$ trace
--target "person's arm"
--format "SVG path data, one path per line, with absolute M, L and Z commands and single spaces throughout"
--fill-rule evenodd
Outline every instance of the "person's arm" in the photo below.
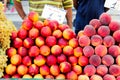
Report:
M 18 13 L 23 20 L 26 16 L 26 15 L 23 9 L 21 2 L 19 2 L 15 0 L 14 1 L 14 5 Z
M 72 8 L 67 8 L 66 11 L 67 11 L 66 15 L 67 23 L 72 30 Z
M 78 0 L 73 0 L 73 4 L 75 9 L 77 10 L 78 8 Z

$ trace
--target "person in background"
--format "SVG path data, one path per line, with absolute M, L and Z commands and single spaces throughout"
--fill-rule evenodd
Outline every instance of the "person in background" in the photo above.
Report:
M 3 1 L 4 5 L 4 12 L 6 12 L 6 10 L 11 10 L 9 11 L 14 12 L 14 4 L 13 0 L 5 0 Z
M 40 16 L 40 20 L 43 20 L 41 16 L 42 12 L 43 9 L 45 4 L 51 5 L 55 6 L 59 8 L 63 8 L 67 11 L 66 16 L 67 23 L 71 29 L 72 27 L 72 13 L 73 1 L 71 0 L 29 0 L 29 10 L 32 11 L 38 12 Z M 23 20 L 26 16 L 26 15 L 22 6 L 21 1 L 22 0 L 14 0 L 14 4 L 16 9 L 18 12 L 18 13 Z
M 92 19 L 98 19 L 99 17 L 102 13 L 107 11 L 109 9 L 104 7 L 105 0 L 73 0 L 74 5 L 74 9 L 75 8 L 77 12 L 76 11 L 75 25 L 74 24 L 75 28 L 75 32 L 77 35 L 79 31 L 84 29 L 85 25 L 89 24 L 89 21 Z

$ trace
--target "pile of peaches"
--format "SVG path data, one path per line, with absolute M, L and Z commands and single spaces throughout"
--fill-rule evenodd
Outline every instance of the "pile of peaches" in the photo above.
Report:
M 8 57 L 8 64 L 5 70 L 3 78 L 25 78 L 52 79 L 58 79 L 79 80 L 120 80 L 120 24 L 116 21 L 112 21 L 111 17 L 108 13 L 104 13 L 100 15 L 99 19 L 92 19 L 89 23 L 89 24 L 85 26 L 84 30 L 79 31 L 79 32 L 76 36 L 75 32 L 71 29 L 70 29 L 68 25 L 64 24 L 59 24 L 57 21 L 53 20 L 46 20 L 42 21 L 38 20 L 39 16 L 38 13 L 31 11 L 28 15 L 28 16 L 22 23 L 21 27 L 18 31 L 14 31 L 12 32 L 11 41 L 11 47 L 6 50 L 6 53 Z

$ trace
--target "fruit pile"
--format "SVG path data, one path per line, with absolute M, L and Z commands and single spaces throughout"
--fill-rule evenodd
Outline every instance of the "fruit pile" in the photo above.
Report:
M 120 34 L 120 23 L 113 21 L 112 20 L 110 15 L 106 13 L 101 14 L 99 18 L 100 19 L 92 19 L 89 24 L 85 26 L 84 30 L 79 31 L 78 35 L 76 35 L 72 29 L 70 29 L 68 25 L 64 24 L 60 24 L 56 21 L 52 20 L 39 21 L 38 18 L 39 17 L 38 13 L 32 11 L 32 12 L 29 13 L 27 18 L 23 21 L 21 27 L 17 32 L 15 31 L 12 32 L 11 41 L 11 47 L 6 50 L 7 56 L 8 54 L 8 59 L 9 59 L 7 67 L 5 69 L 5 74 L 2 78 L 45 78 L 55 79 L 86 80 L 120 80 L 120 38 L 119 40 Z
M 7 60 L 6 51 L 10 46 L 10 40 L 11 42 L 10 38 L 12 31 L 16 31 L 16 29 L 12 22 L 8 20 L 4 14 L 3 9 L 3 5 L 1 1 L 0 3 L 0 79 L 3 75 L 4 69 L 7 65 Z

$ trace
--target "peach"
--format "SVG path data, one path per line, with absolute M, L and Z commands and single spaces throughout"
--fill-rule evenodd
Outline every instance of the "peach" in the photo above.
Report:
M 52 65 L 50 68 L 50 73 L 54 76 L 56 76 L 60 74 L 60 70 L 58 65 Z
M 34 45 L 34 41 L 30 38 L 29 37 L 25 39 L 24 38 L 23 45 L 25 48 L 29 48 Z
M 72 47 L 68 45 L 69 46 L 65 46 L 63 49 L 63 54 L 67 55 L 68 56 L 73 55 L 74 50 L 73 49 Z
M 21 64 L 22 60 L 22 57 L 20 55 L 16 54 L 17 55 L 13 55 L 10 59 L 11 64 L 16 65 L 16 66 L 20 64 Z
M 23 57 L 26 56 L 27 56 L 27 49 L 26 48 L 22 46 L 23 47 L 19 47 L 17 51 L 18 54 Z
M 20 78 L 22 77 L 18 74 L 14 74 L 13 76 L 12 74 L 12 78 Z
M 116 60 L 116 64 L 119 65 L 120 65 L 120 55 L 118 55 L 115 60 Z
M 77 47 L 75 48 L 74 49 L 74 56 L 79 57 L 83 55 L 83 49 L 81 47 Z
M 31 75 L 27 74 L 25 74 L 25 76 L 24 74 L 22 78 L 25 79 L 31 79 L 33 77 Z
M 80 30 L 77 35 L 77 39 L 78 38 L 84 35 L 84 31 L 82 30 Z
M 71 64 L 73 66 L 77 64 L 78 62 L 78 61 L 77 57 L 73 56 L 69 56 L 68 59 L 68 60 Z
M 54 65 L 57 63 L 57 59 L 54 55 L 50 55 L 48 56 L 47 57 L 47 61 L 46 61 L 49 66 Z
M 6 66 L 5 71 L 8 75 L 12 75 L 16 73 L 16 66 L 12 64 L 10 64 Z
M 51 30 L 55 31 L 58 27 L 59 25 L 58 21 L 54 20 L 50 20 L 48 25 L 51 29 Z
M 26 38 L 28 34 L 27 30 L 26 30 L 23 28 L 19 29 L 19 30 L 17 34 L 18 37 L 22 39 L 25 39 Z
M 13 47 L 11 47 L 7 49 L 6 52 L 7 55 L 10 59 L 13 55 L 17 54 L 17 50 Z
M 66 62 L 61 62 L 59 66 L 61 72 L 64 73 L 69 73 L 67 72 L 71 71 L 71 64 L 70 63 L 65 61 Z
M 114 32 L 115 31 L 120 29 L 120 23 L 116 21 L 111 21 L 109 25 L 110 30 Z
M 60 74 L 56 76 L 56 79 L 60 80 L 59 79 L 63 80 L 66 79 L 64 74 Z
M 102 76 L 106 75 L 108 73 L 108 69 L 106 65 L 99 65 L 98 67 L 97 65 L 96 72 L 96 73 Z
M 109 68 L 109 73 L 114 76 L 119 76 L 120 74 L 120 66 L 115 64 L 113 66 L 112 64 Z
M 22 23 L 22 28 L 26 30 L 30 30 L 33 26 L 32 20 L 31 22 L 29 19 L 25 19 Z
M 33 64 L 31 65 L 30 65 L 28 69 L 28 73 L 31 75 L 35 75 L 39 73 L 39 67 L 37 65 Z
M 113 64 L 114 62 L 114 58 L 110 55 L 108 54 L 102 57 L 102 64 L 105 64 L 103 65 L 109 66 Z
M 6 74 L 5 74 L 1 77 L 5 79 L 11 78 L 10 77 L 10 75 Z
M 33 76 L 35 77 L 33 78 L 38 79 L 44 79 L 44 78 L 41 74 L 37 74 Z
M 111 18 L 110 14 L 103 12 L 105 13 L 102 13 L 99 17 L 99 21 L 100 19 L 101 24 L 105 25 L 109 25 L 110 21 L 111 23 Z
M 41 66 L 45 64 L 46 62 L 46 60 L 44 56 L 40 55 L 39 55 L 35 57 L 34 60 L 34 64 L 38 65 L 36 66 Z
M 23 43 L 22 39 L 21 39 L 17 37 L 17 39 L 16 37 L 13 41 L 13 46 L 16 48 L 18 48 L 22 46 L 23 44 Z
M 34 27 L 38 29 L 38 30 L 42 30 L 41 29 L 44 25 L 42 21 L 35 21 L 37 22 L 33 22 Z
M 100 56 L 96 55 L 92 55 L 91 57 L 90 55 L 89 62 L 90 64 L 95 66 L 99 66 L 101 64 L 101 60 Z
M 40 36 L 35 39 L 35 44 L 39 47 L 40 47 L 45 44 L 44 38 Z
M 22 63 L 26 66 L 30 66 L 32 64 L 32 60 L 30 56 L 25 56 L 24 58 L 23 56 Z
M 50 53 L 50 47 L 49 47 L 46 45 L 42 45 L 40 48 L 40 54 L 44 56 L 48 56 Z
M 120 80 L 120 76 L 117 76 L 116 80 Z
M 101 23 L 99 19 L 92 19 L 91 21 L 90 19 L 89 25 L 91 25 L 96 29 L 100 27 L 101 25 Z
M 39 14 L 38 13 L 34 11 L 30 11 L 28 15 L 28 18 L 33 22 L 35 22 L 39 20 Z
M 65 55 L 63 54 L 61 54 L 57 56 L 57 62 L 60 63 L 66 61 L 67 61 L 67 59 Z
M 63 38 L 59 38 L 58 41 L 58 45 L 62 48 L 68 45 L 68 41 L 67 40 Z
M 115 44 L 115 41 L 113 37 L 109 35 L 110 36 L 105 36 L 103 40 L 103 44 L 107 47 L 109 47 Z
M 84 66 L 88 65 L 89 62 L 88 57 L 84 56 L 80 56 L 78 59 L 78 63 L 80 66 Z
M 77 80 L 78 78 L 77 74 L 73 71 L 71 71 L 67 73 L 66 78 L 69 80 L 73 79 L 71 80 Z
M 31 39 L 34 39 L 38 37 L 39 35 L 39 30 L 37 28 L 33 28 L 29 30 L 28 35 Z
M 80 46 L 82 47 L 90 45 L 90 38 L 88 36 L 84 35 L 80 37 L 79 37 L 78 41 Z
M 30 57 L 34 57 L 38 56 L 40 51 L 38 47 L 37 46 L 34 46 L 30 47 L 30 48 L 28 53 Z
M 45 19 L 43 22 L 44 26 L 48 26 L 50 21 L 49 19 Z
M 46 74 L 45 79 L 49 79 L 47 80 L 51 79 L 49 80 L 54 80 L 54 76 L 52 75 L 47 75 Z
M 114 78 L 116 77 L 110 74 L 105 74 L 107 75 L 103 76 L 103 80 L 117 80 Z
M 18 31 L 12 31 L 11 34 L 10 39 L 14 40 L 17 36 Z
M 46 37 L 46 41 L 45 39 L 46 45 L 48 45 L 50 47 L 54 45 L 56 45 L 57 41 L 57 39 L 53 36 L 50 36 Z
M 58 40 L 58 38 L 62 38 L 62 34 L 63 35 L 61 30 L 57 29 L 59 30 L 54 30 L 52 34 L 52 36 L 55 36 Z
M 64 30 L 69 28 L 70 27 L 66 24 L 61 24 L 57 27 L 62 31 L 64 31 Z
M 44 65 L 40 67 L 40 74 L 44 76 L 47 75 L 49 75 L 50 74 L 50 70 L 48 66 L 46 65 Z
M 53 45 L 51 48 L 51 53 L 56 56 L 62 53 L 62 48 L 58 45 Z
M 104 37 L 110 34 L 110 30 L 108 26 L 103 26 L 105 25 L 101 26 L 100 26 L 97 31 L 98 34 L 102 37 Z
M 94 53 L 94 48 L 91 46 L 85 46 L 83 49 L 83 54 L 87 57 L 89 57 L 93 55 Z
M 88 65 L 84 67 L 84 72 L 87 76 L 91 76 L 95 74 L 96 73 L 96 69 L 95 66 L 92 65 Z
M 52 29 L 51 31 L 50 27 L 46 26 L 44 27 L 42 27 L 40 32 L 43 37 L 46 37 L 51 35 L 52 33 Z
M 17 72 L 18 74 L 23 76 L 24 75 L 28 72 L 28 70 L 27 66 L 26 66 L 22 64 L 17 67 Z
M 108 52 L 108 53 L 114 57 L 117 57 L 120 53 L 120 47 L 117 45 L 113 45 L 109 47 Z
M 85 26 L 83 32 L 84 30 L 84 35 L 86 35 L 90 37 L 91 36 L 96 34 L 96 32 L 95 28 L 91 25 L 87 25 Z
M 103 80 L 101 76 L 99 75 L 95 75 L 97 74 L 93 75 L 90 77 L 90 80 Z
M 69 46 L 74 47 L 72 48 L 78 47 L 78 40 L 75 38 L 71 38 L 73 39 L 70 39 L 68 43 L 69 43 Z
M 107 47 L 103 45 L 99 45 L 95 47 L 95 54 L 101 56 L 102 57 L 107 54 Z
M 96 34 L 96 35 L 91 36 L 91 44 L 92 46 L 96 46 L 101 45 L 103 41 L 101 36 Z
M 65 29 L 63 32 L 63 38 L 69 40 L 75 37 L 76 37 L 75 33 L 72 29 L 68 28 L 69 29 Z
M 120 42 L 120 38 L 119 40 L 120 34 L 120 30 L 115 30 L 117 31 L 113 32 L 113 38 L 114 38 L 116 42 Z
M 83 74 L 78 76 L 78 80 L 90 80 L 88 76 Z
M 72 68 L 73 71 L 78 75 L 82 74 L 82 67 L 79 65 L 74 65 Z

